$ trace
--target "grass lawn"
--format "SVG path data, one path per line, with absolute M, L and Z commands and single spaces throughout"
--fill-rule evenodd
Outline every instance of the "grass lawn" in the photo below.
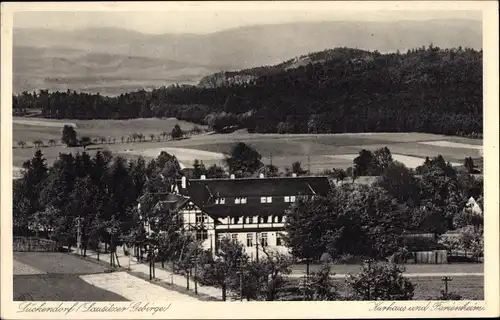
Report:
M 449 293 L 459 294 L 463 299 L 472 300 L 484 300 L 484 278 L 479 276 L 461 276 L 453 279 L 449 284 Z M 416 278 L 409 278 L 410 281 L 415 287 L 413 300 L 437 300 L 441 293 L 441 290 L 444 290 L 444 285 L 440 277 L 427 277 L 424 276 Z M 337 286 L 339 293 L 344 296 L 348 296 L 352 291 L 347 285 L 345 279 L 333 279 L 333 283 Z M 299 285 L 300 279 L 291 279 L 287 286 L 294 287 Z
M 37 301 L 128 301 L 124 297 L 109 291 L 98 288 L 87 283 L 76 275 L 68 274 L 42 274 L 40 275 L 15 275 L 13 281 L 13 296 L 15 301 L 26 300 L 30 299 Z
M 90 259 L 86 259 L 66 253 L 40 252 L 14 252 L 14 260 L 30 266 L 36 269 L 49 274 L 84 274 L 103 273 L 108 267 L 107 265 Z
M 459 263 L 455 264 L 409 264 L 405 266 L 406 270 L 406 273 L 483 273 L 484 265 L 479 263 Z M 361 265 L 355 264 L 334 264 L 332 267 L 332 272 L 339 274 L 355 273 L 361 271 Z M 306 264 L 297 264 L 292 267 L 292 274 L 306 274 Z M 315 264 L 310 266 L 310 272 L 314 272 L 320 269 L 321 265 Z
M 90 285 L 79 277 L 79 275 L 104 273 L 107 268 L 106 264 L 77 257 L 66 253 L 32 252 L 14 252 L 13 291 L 14 300 L 69 301 L 126 301 L 127 299 L 115 293 Z
M 150 141 L 149 134 L 157 135 L 164 131 L 170 132 L 176 123 L 184 130 L 192 129 L 194 124 L 174 119 L 91 120 L 48 120 L 36 118 L 22 118 L 16 117 L 13 124 L 13 163 L 15 167 L 21 167 L 23 162 L 31 158 L 35 150 L 32 146 L 32 141 L 40 139 L 47 145 L 50 138 L 58 141 L 57 147 L 45 147 L 41 149 L 50 164 L 57 159 L 59 153 L 70 153 L 82 152 L 84 148 L 65 148 L 60 142 L 62 126 L 68 122 L 74 123 L 79 136 L 115 138 L 117 143 L 92 146 L 86 150 L 93 155 L 100 147 L 131 159 L 142 155 L 148 159 L 156 157 L 162 149 L 167 148 L 186 166 L 190 166 L 195 159 L 202 160 L 206 165 L 221 164 L 222 154 L 228 152 L 236 142 L 244 142 L 255 148 L 263 156 L 262 160 L 266 165 L 271 162 L 282 170 L 296 161 L 301 162 L 303 167 L 307 169 L 309 163 L 312 173 L 334 168 L 346 168 L 352 165 L 352 160 L 344 155 L 358 154 L 363 149 L 374 150 L 386 146 L 395 154 L 421 158 L 422 164 L 426 156 L 432 157 L 441 154 L 448 161 L 461 164 L 466 156 L 478 157 L 478 150 L 467 145 L 477 145 L 483 142 L 479 140 L 422 133 L 380 133 L 334 134 L 315 135 L 311 134 L 286 135 L 272 134 L 251 134 L 243 132 L 237 132 L 230 134 L 218 134 L 193 136 L 189 139 L 174 141 Z M 121 143 L 121 136 L 126 137 L 135 132 L 142 133 L 147 136 L 147 142 Z M 15 121 L 30 121 L 49 122 L 50 126 L 20 124 Z M 22 140 L 28 143 L 26 148 L 17 147 L 17 142 Z M 412 164 L 406 164 L 412 166 L 419 160 L 407 157 Z M 195 151 L 206 151 L 221 155 L 216 157 L 207 153 Z M 454 145 L 439 143 L 443 141 L 458 143 Z M 438 142 L 436 146 L 422 142 Z M 56 125 L 59 121 L 61 127 Z

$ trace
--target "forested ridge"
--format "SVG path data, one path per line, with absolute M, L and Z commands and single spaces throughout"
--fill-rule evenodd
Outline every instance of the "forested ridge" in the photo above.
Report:
M 35 93 L 23 93 L 13 97 L 14 114 L 22 114 L 26 108 L 40 108 L 45 118 L 94 119 L 121 119 L 141 117 L 172 117 L 197 123 L 207 123 L 218 131 L 231 126 L 247 128 L 250 132 L 269 133 L 294 133 L 391 132 L 420 132 L 466 136 L 476 138 L 482 138 L 482 51 L 466 48 L 442 49 L 431 45 L 401 53 L 383 54 L 348 48 L 338 48 L 306 55 L 310 61 L 316 62 L 294 68 L 271 66 L 245 70 L 240 74 L 234 71 L 230 76 L 251 75 L 250 80 L 210 88 L 182 85 L 164 87 L 147 92 L 143 90 L 114 97 L 74 92 L 49 92 L 45 90 Z

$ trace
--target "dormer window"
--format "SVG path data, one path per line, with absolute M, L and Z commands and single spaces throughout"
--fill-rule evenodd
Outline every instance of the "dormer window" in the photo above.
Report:
M 289 203 L 295 202 L 296 201 L 296 197 L 294 196 L 285 196 L 284 198 L 284 202 Z
M 272 203 L 272 197 L 261 197 L 261 203 Z
M 225 198 L 216 198 L 215 200 L 215 204 L 225 204 Z
M 246 204 L 247 202 L 247 198 L 235 198 L 235 202 L 233 203 L 238 204 Z

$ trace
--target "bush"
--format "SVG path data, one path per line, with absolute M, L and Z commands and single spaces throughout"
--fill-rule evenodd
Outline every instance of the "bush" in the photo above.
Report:
M 349 275 L 347 282 L 348 286 L 354 291 L 351 297 L 354 300 L 411 300 L 414 295 L 414 286 L 407 278 L 403 277 L 404 268 L 394 264 L 384 263 L 374 263 L 368 262 L 363 264 L 362 270 L 359 274 Z

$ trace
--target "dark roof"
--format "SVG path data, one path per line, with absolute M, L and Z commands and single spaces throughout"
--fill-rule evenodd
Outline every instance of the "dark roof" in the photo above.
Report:
M 291 205 L 283 201 L 285 196 L 312 195 L 326 195 L 330 190 L 330 184 L 327 177 L 313 176 L 306 177 L 284 177 L 260 178 L 216 179 L 197 179 L 187 180 L 187 186 L 184 190 L 179 186 L 179 191 L 183 194 L 190 197 L 193 203 L 199 207 L 205 212 L 213 217 L 228 216 L 262 215 L 281 214 Z M 243 204 L 234 204 L 234 198 L 243 197 L 247 198 L 247 203 Z M 261 203 L 260 198 L 263 197 L 273 197 L 272 203 Z M 226 204 L 214 204 L 215 198 L 226 198 Z
M 178 210 L 189 201 L 189 197 L 177 194 L 169 193 L 156 193 L 152 195 L 156 204 L 153 206 L 161 206 L 161 208 L 174 211 Z M 146 196 L 144 195 L 139 198 L 139 203 Z

